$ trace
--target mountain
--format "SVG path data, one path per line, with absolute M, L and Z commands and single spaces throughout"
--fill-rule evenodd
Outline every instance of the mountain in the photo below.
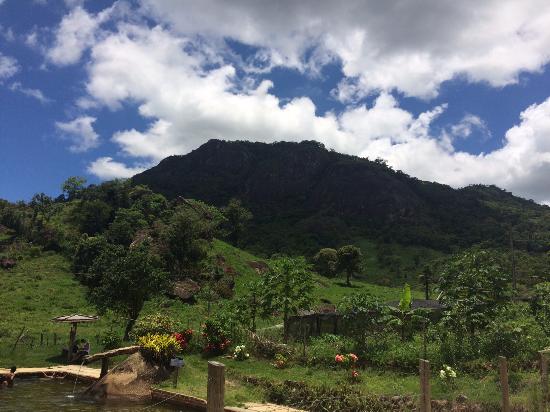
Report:
M 384 241 L 425 246 L 446 251 L 484 241 L 496 244 L 508 244 L 511 227 L 515 237 L 534 237 L 535 232 L 544 238 L 550 231 L 550 208 L 515 196 L 494 186 L 476 185 L 457 190 L 446 185 L 422 181 L 390 168 L 382 161 L 373 161 L 328 150 L 316 141 L 264 143 L 236 141 L 211 140 L 187 155 L 167 157 L 156 166 L 133 177 L 132 184 L 144 184 L 170 198 L 180 196 L 198 199 L 221 207 L 234 197 L 239 198 L 254 213 L 253 227 L 243 241 L 267 252 L 286 251 L 290 249 L 312 251 L 319 247 L 334 246 L 355 237 L 371 238 Z M 547 243 L 533 240 L 528 247 L 545 248 Z

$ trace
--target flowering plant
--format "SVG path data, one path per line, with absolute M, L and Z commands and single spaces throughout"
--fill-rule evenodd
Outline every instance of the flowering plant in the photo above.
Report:
M 225 353 L 230 346 L 231 342 L 227 337 L 225 332 L 221 324 L 215 320 L 209 319 L 202 325 L 202 336 L 205 342 L 204 351 L 205 353 L 214 355 L 219 354 Z
M 284 355 L 280 354 L 276 354 L 275 357 L 275 361 L 272 365 L 278 369 L 283 369 L 287 367 L 288 365 L 288 360 Z
M 245 345 L 239 345 L 235 347 L 233 355 L 233 359 L 240 361 L 243 361 L 249 358 L 249 353 L 246 352 L 246 348 Z
M 358 357 L 354 354 L 352 353 L 348 353 L 350 354 L 337 354 L 335 357 L 335 362 L 339 365 L 341 365 L 345 367 L 351 366 L 353 368 L 357 361 L 358 361 Z
M 440 379 L 447 385 L 453 386 L 452 385 L 454 384 L 454 380 L 457 376 L 456 371 L 451 368 L 451 367 L 447 365 L 443 365 L 443 367 L 439 372 Z
M 356 369 L 352 369 L 350 379 L 352 383 L 355 383 L 359 382 L 361 378 L 359 373 Z
M 140 350 L 146 359 L 162 363 L 166 363 L 178 353 L 181 351 L 181 347 L 174 336 L 163 334 L 148 334 L 137 339 L 140 347 Z
M 176 340 L 180 346 L 182 350 L 183 350 L 188 347 L 189 343 L 192 338 L 193 334 L 193 330 L 192 329 L 188 329 L 180 333 L 177 332 L 173 334 L 173 336 Z

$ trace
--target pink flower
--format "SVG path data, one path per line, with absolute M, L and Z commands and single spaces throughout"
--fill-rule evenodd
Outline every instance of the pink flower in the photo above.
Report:
M 352 370 L 351 374 L 352 378 L 358 378 L 359 374 L 356 370 Z
M 338 363 L 342 363 L 344 360 L 344 356 L 339 354 L 338 353 L 335 357 L 335 361 Z
M 355 363 L 358 359 L 358 358 L 355 354 L 351 353 L 348 355 L 352 362 Z

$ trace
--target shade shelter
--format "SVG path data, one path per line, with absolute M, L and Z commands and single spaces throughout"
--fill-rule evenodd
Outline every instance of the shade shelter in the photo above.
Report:
M 73 354 L 72 351 L 76 338 L 77 327 L 79 323 L 87 323 L 99 321 L 99 317 L 94 315 L 86 315 L 74 314 L 72 315 L 60 316 L 52 319 L 53 322 L 64 323 L 70 323 L 71 325 L 70 333 L 69 338 L 68 354 L 67 356 L 68 362 L 71 362 Z

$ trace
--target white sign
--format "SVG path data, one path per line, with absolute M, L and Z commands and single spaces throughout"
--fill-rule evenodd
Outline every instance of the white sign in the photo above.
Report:
M 174 358 L 170 360 L 170 366 L 180 368 L 183 366 L 184 366 L 184 360 L 180 358 Z

